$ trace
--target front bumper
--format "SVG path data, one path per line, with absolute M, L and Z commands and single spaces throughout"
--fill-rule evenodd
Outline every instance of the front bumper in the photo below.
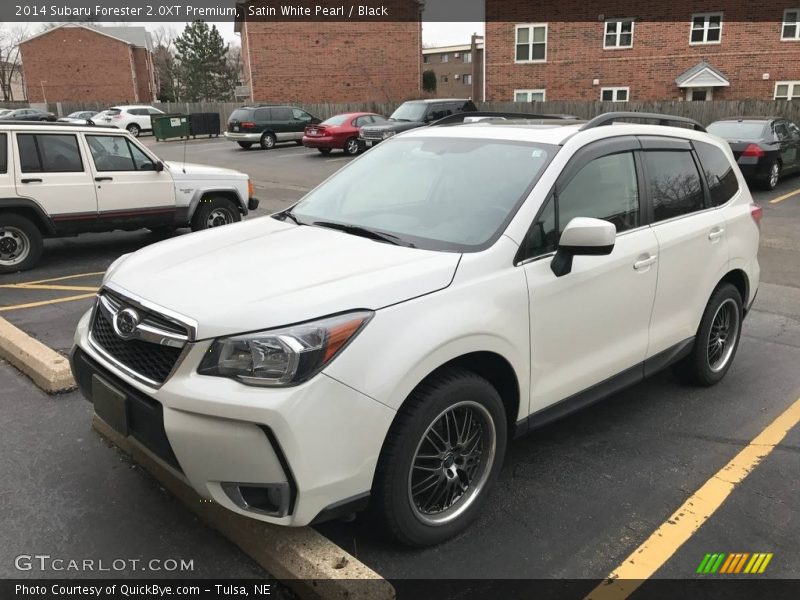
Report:
M 341 503 L 364 497 L 370 490 L 381 447 L 396 412 L 322 373 L 302 385 L 289 388 L 261 388 L 246 386 L 230 379 L 198 375 L 195 368 L 211 343 L 207 340 L 193 343 L 171 377 L 158 389 L 149 388 L 108 363 L 93 347 L 87 336 L 91 311 L 82 317 L 75 335 L 75 346 L 70 358 L 75 378 L 86 398 L 92 401 L 92 376 L 97 376 L 125 395 L 130 436 L 170 466 L 200 494 L 237 513 L 280 525 L 302 526 Z M 242 503 L 236 492 L 238 484 L 284 490 L 288 495 L 284 510 L 269 514 Z
M 235 142 L 247 142 L 256 143 L 260 141 L 262 133 L 252 133 L 232 132 L 226 131 L 223 136 L 230 141 Z

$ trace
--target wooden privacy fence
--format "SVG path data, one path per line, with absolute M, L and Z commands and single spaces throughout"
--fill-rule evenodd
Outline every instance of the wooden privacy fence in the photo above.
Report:
M 800 123 L 800 102 L 781 101 L 744 100 L 740 101 L 717 101 L 699 102 L 679 101 L 615 103 L 611 102 L 553 101 L 530 103 L 498 102 L 476 103 L 480 110 L 572 115 L 586 120 L 603 112 L 616 111 L 652 112 L 690 117 L 705 125 L 724 117 L 741 116 L 782 116 Z M 299 102 L 286 102 L 292 105 L 301 107 L 313 115 L 323 119 L 345 112 L 373 112 L 389 116 L 401 102 L 367 102 L 310 104 Z M 154 103 L 156 107 L 168 113 L 178 113 L 215 112 L 220 114 L 222 123 L 226 122 L 231 113 L 244 103 L 228 102 L 200 102 L 194 103 L 175 102 L 171 103 Z M 101 110 L 109 107 L 108 103 L 62 102 L 49 104 L 47 109 L 61 116 L 79 110 Z M 20 108 L 24 103 L 0 103 L 0 107 Z

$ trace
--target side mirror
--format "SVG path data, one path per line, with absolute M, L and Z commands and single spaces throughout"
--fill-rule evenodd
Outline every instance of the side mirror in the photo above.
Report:
M 155 163 L 155 171 L 158 172 L 162 172 L 164 169 L 164 165 L 162 161 L 159 161 Z
M 556 254 L 551 262 L 551 269 L 556 276 L 560 277 L 571 272 L 572 268 L 573 257 L 577 255 L 610 255 L 615 245 L 616 227 L 608 221 L 593 218 L 579 217 L 573 219 L 568 223 L 561 236 Z

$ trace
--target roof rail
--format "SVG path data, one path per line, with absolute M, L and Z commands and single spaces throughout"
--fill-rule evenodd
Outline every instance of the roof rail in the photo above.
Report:
M 705 132 L 705 127 L 695 120 L 690 118 L 679 116 L 655 113 L 637 112 L 611 112 L 602 114 L 592 119 L 582 126 L 580 130 L 582 131 L 605 125 L 609 125 L 621 119 L 629 119 L 633 118 L 640 119 L 657 120 L 659 125 L 666 126 L 670 123 L 682 123 L 691 125 L 694 130 Z
M 119 129 L 118 127 L 111 125 L 101 125 L 86 123 L 85 124 L 61 122 L 55 121 L 32 121 L 9 119 L 3 119 L 0 116 L 0 125 L 14 125 L 22 127 L 27 127 L 31 126 L 35 127 L 42 126 L 52 126 L 69 128 L 72 127 L 91 127 L 101 129 Z
M 573 115 L 553 114 L 539 114 L 525 113 L 505 112 L 483 111 L 466 111 L 449 115 L 431 123 L 430 126 L 436 126 L 458 124 L 462 123 L 468 118 L 478 117 L 483 118 L 520 119 L 576 119 Z

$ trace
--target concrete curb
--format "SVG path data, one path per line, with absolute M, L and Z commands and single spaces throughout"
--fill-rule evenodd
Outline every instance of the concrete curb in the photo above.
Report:
M 47 393 L 54 393 L 67 391 L 76 387 L 67 359 L 39 341 L 0 317 L 0 357 L 6 360 L 33 380 L 36 385 Z
M 101 435 L 128 455 L 199 516 L 240 548 L 270 574 L 290 587 L 304 599 L 329 600 L 393 600 L 397 597 L 393 586 L 374 571 L 310 527 L 294 528 L 276 526 L 251 519 L 232 512 L 202 498 L 167 466 L 134 440 L 121 436 L 95 414 L 91 426 Z

